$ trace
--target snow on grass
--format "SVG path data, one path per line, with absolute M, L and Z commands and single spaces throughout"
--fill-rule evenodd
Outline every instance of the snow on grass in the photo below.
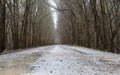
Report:
M 50 48 L 51 50 L 52 46 L 45 46 L 47 47 L 42 47 L 29 49 L 19 52 L 10 53 L 8 54 L 0 55 L 0 62 L 5 62 L 9 61 L 23 59 L 21 58 L 27 57 L 32 54 L 34 53 L 43 52 L 47 52 L 47 48 L 48 50 Z
M 81 52 L 95 56 L 100 56 L 106 59 L 106 60 L 110 60 L 115 61 L 119 63 L 120 63 L 120 54 L 117 54 L 109 52 L 105 52 L 98 50 L 88 48 L 82 47 L 68 46 L 68 47 Z
M 82 52 L 89 54 L 96 54 L 94 55 L 100 54 L 107 53 L 109 52 L 103 52 L 99 50 L 92 49 L 83 47 L 70 46 L 66 46 L 69 48 L 75 49 Z

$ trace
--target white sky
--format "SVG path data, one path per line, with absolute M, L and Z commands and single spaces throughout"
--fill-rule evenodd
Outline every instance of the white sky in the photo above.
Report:
M 58 16 L 57 12 L 53 12 L 56 10 L 55 9 L 51 7 L 52 14 L 54 23 L 55 30 L 57 28 L 57 24 Z M 49 0 L 49 1 L 51 5 L 56 7 L 57 6 L 54 1 L 55 0 Z

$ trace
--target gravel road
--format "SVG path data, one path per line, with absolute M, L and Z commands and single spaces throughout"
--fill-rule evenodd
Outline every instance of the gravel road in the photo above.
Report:
M 106 52 L 104 52 L 97 50 L 90 49 L 82 47 L 78 47 L 61 45 L 56 45 L 54 46 L 49 46 L 36 48 L 30 49 L 24 51 L 18 52 L 2 55 L 0 57 L 0 75 L 119 75 L 120 73 L 120 56 L 119 54 L 115 54 Z

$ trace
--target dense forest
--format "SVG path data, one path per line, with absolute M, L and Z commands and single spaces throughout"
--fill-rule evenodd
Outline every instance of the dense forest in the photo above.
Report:
M 52 18 L 50 10 L 48 6 L 47 7 L 43 0 L 0 0 L 0 31 L 1 35 L 0 40 L 0 50 L 2 51 L 7 49 L 7 50 L 23 48 L 26 48 L 38 46 L 50 44 L 53 44 L 53 39 L 52 37 L 54 36 L 52 32 L 53 32 L 54 28 L 52 24 Z
M 104 51 L 108 51 L 118 53 L 120 53 L 120 0 L 0 0 L 0 34 L 1 32 L 0 41 L 0 50 L 1 52 L 7 50 L 13 50 L 27 48 L 46 45 L 61 44 L 75 45 L 82 46 L 90 48 L 99 49 Z
M 58 2 L 61 4 L 58 7 L 66 9 L 67 10 L 63 12 L 63 15 L 61 12 L 59 19 L 58 25 L 58 29 L 61 35 L 62 41 L 61 39 L 62 43 L 64 43 L 76 45 L 85 46 L 86 47 L 98 49 L 102 50 L 107 51 L 118 53 L 120 53 L 120 0 L 59 0 L 62 2 Z M 66 6 L 63 6 L 64 5 Z

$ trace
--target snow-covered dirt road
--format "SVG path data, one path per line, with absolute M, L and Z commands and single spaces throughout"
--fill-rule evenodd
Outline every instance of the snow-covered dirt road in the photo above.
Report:
M 77 47 L 60 45 L 55 45 L 57 46 L 48 46 L 44 47 L 36 48 L 31 49 L 19 52 L 12 53 L 3 55 L 0 56 L 0 75 L 119 75 L 120 73 L 120 55 L 115 54 L 111 53 L 104 52 L 98 51 L 91 49 L 81 47 Z

